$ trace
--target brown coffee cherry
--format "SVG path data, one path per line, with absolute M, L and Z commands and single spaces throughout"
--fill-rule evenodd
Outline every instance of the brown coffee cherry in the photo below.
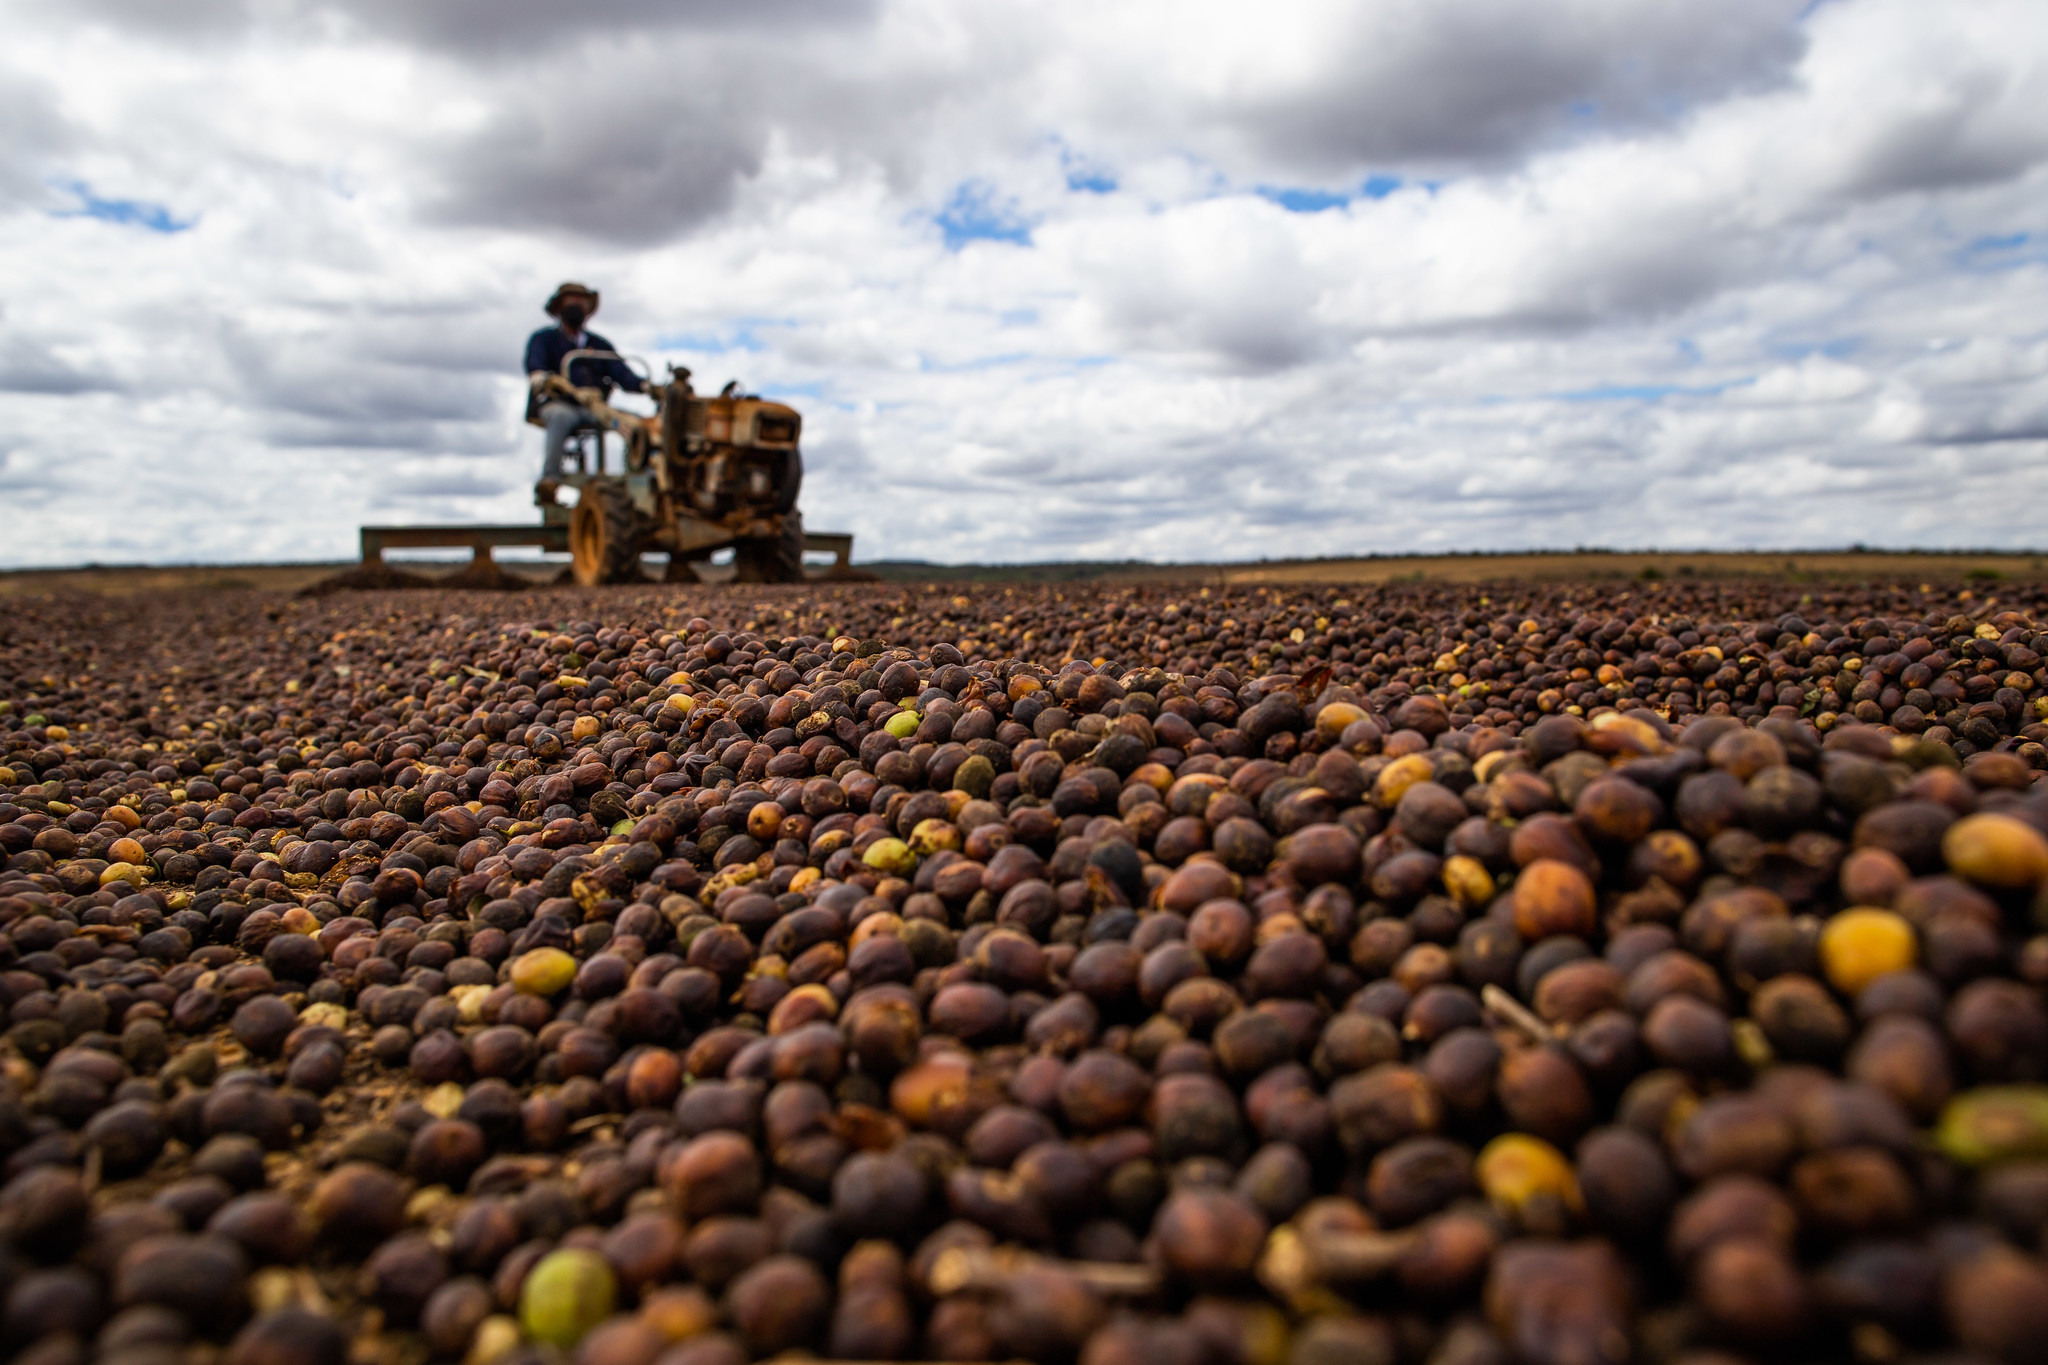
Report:
M 663 1163 L 663 1184 L 674 1207 L 686 1219 L 697 1219 L 718 1213 L 750 1211 L 758 1200 L 762 1185 L 761 1160 L 752 1144 L 740 1134 L 722 1130 L 709 1132 L 686 1143 Z
M 1717 1328 L 1740 1341 L 1755 1343 L 1780 1342 L 1803 1335 L 1808 1326 L 1809 1300 L 1798 1268 L 1782 1246 L 1773 1241 L 1739 1236 L 1721 1239 L 1705 1249 L 1692 1270 L 1691 1291 L 1705 1317 Z
M 777 1255 L 758 1263 L 733 1282 L 725 1295 L 726 1308 L 735 1329 L 758 1358 L 803 1345 L 818 1338 L 826 1327 L 831 1297 L 829 1287 L 810 1260 L 795 1256 Z
M 344 1329 L 329 1317 L 300 1308 L 283 1308 L 258 1315 L 239 1331 L 230 1344 L 225 1358 L 233 1365 L 343 1365 L 347 1359 L 349 1339 Z
M 342 1242 L 373 1243 L 393 1235 L 404 1222 L 407 1189 L 403 1181 L 384 1168 L 364 1162 L 349 1162 L 338 1167 L 315 1186 L 308 1206 L 323 1235 Z
M 1524 867 L 1514 883 L 1515 928 L 1524 940 L 1532 942 L 1558 934 L 1585 936 L 1593 930 L 1597 911 L 1594 889 L 1586 873 L 1573 864 L 1554 858 L 1540 858 Z
M 1198 1287 L 1216 1288 L 1247 1278 L 1263 1245 L 1267 1229 L 1266 1220 L 1249 1200 L 1225 1190 L 1193 1189 L 1174 1193 L 1159 1209 L 1151 1231 L 1164 1264 L 1172 1274 Z

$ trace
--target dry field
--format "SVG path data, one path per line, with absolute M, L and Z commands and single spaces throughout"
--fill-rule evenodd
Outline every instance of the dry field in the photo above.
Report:
M 1198 581 L 1222 584 L 1289 583 L 1375 584 L 1405 581 L 1464 583 L 1503 580 L 1556 582 L 1626 578 L 1779 578 L 1808 581 L 1907 580 L 1945 582 L 1959 579 L 2037 581 L 2048 578 L 2048 556 L 2013 553 L 1976 554 L 1859 552 L 1771 553 L 1559 552 L 1555 553 L 1361 557 L 1214 565 L 1080 564 L 949 566 L 895 561 L 866 566 L 891 582 Z M 251 589 L 297 592 L 347 565 L 309 564 L 186 566 L 92 566 L 69 569 L 0 571 L 0 596 L 53 592 L 128 593 L 189 589 L 212 591 Z M 560 563 L 501 560 L 508 571 L 542 585 L 560 572 Z M 406 563 L 405 568 L 431 576 L 458 573 L 463 565 Z
M 1565 552 L 1538 554 L 1487 554 L 1316 560 L 1226 566 L 1220 571 L 1228 583 L 1332 582 L 1337 583 L 1382 583 L 1407 579 L 1459 583 L 1506 579 L 1553 582 L 1623 578 L 1783 578 L 1797 580 L 1948 580 L 1967 577 L 2037 581 L 2048 577 L 2048 557 L 2029 554 L 1972 554 L 1867 552 L 1769 553 Z

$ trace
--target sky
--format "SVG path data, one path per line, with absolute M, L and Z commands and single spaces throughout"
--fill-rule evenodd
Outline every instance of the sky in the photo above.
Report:
M 2035 0 L 1298 0 L 1294 3 L 1020 0 L 0 0 L 0 565 L 352 558 L 359 523 L 529 521 L 540 433 L 522 423 L 521 348 L 558 280 L 602 289 L 597 327 L 626 353 L 790 402 L 805 414 L 806 524 L 856 533 L 856 559 L 1219 561 L 1353 553 L 1542 548 L 2048 547 L 2048 7 Z

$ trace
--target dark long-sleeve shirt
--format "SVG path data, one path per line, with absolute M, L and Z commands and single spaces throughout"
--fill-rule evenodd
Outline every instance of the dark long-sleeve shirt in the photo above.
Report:
M 525 371 L 530 374 L 537 371 L 560 374 L 562 359 L 574 350 L 611 351 L 615 349 L 608 339 L 586 330 L 579 339 L 557 326 L 551 326 L 532 333 L 525 348 Z M 644 392 L 644 383 L 622 360 L 587 357 L 571 362 L 569 381 L 579 387 L 599 387 L 608 393 L 613 386 L 635 393 Z

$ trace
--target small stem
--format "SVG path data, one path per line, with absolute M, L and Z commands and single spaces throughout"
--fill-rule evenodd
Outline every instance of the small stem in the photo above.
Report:
M 1022 1270 L 1038 1267 L 1071 1275 L 1097 1292 L 1108 1296 L 1141 1297 L 1158 1292 L 1161 1286 L 1157 1270 L 1143 1265 L 1063 1260 L 1030 1253 L 1014 1247 L 996 1248 L 956 1247 L 937 1256 L 927 1283 L 932 1294 L 942 1297 L 965 1290 L 996 1291 L 1004 1289 L 1011 1278 Z
M 1524 1005 L 1499 986 L 1488 984 L 1482 988 L 1481 1001 L 1485 1008 L 1538 1043 L 1553 1041 L 1555 1032 Z

